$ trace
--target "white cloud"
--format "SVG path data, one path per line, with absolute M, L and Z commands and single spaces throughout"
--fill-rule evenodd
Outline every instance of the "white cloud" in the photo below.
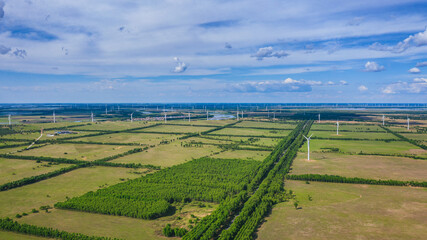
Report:
M 0 0 L 0 19 L 4 17 L 4 10 L 5 2 L 2 0 Z
M 0 54 L 2 55 L 6 54 L 11 51 L 11 48 L 7 47 L 3 45 L 0 45 Z
M 379 72 L 385 70 L 384 66 L 382 66 L 375 62 L 368 61 L 365 65 L 365 67 L 364 71 L 369 72 Z
M 341 80 L 339 81 L 341 85 L 348 85 L 347 81 Z
M 426 67 L 427 65 L 427 61 L 423 62 L 418 62 L 415 67 Z
M 229 91 L 238 92 L 261 92 L 265 93 L 274 92 L 308 92 L 312 91 L 312 86 L 318 85 L 316 86 L 322 85 L 321 81 L 300 80 L 296 80 L 291 78 L 288 78 L 282 81 L 278 81 L 274 80 L 270 81 L 252 82 L 248 82 L 232 84 L 230 88 L 228 88 Z
M 364 92 L 362 91 L 367 91 L 368 89 L 366 86 L 362 85 L 361 84 L 358 88 L 359 91 Z
M 369 49 L 380 51 L 388 51 L 396 53 L 400 53 L 403 52 L 412 47 L 418 47 L 427 45 L 427 28 L 423 31 L 425 32 L 420 32 L 416 34 L 410 36 L 397 44 L 397 45 L 393 46 L 389 46 L 383 45 L 377 42 L 371 45 Z
M 177 65 L 175 67 L 173 72 L 177 73 L 181 73 L 185 71 L 186 71 L 187 67 L 187 66 L 184 62 L 180 61 L 181 60 L 177 57 L 175 57 L 174 60 L 175 60 Z
M 414 74 L 419 73 L 421 72 L 419 68 L 415 67 L 410 69 L 407 71 Z
M 415 78 L 413 82 L 399 82 L 387 85 L 387 86 L 382 89 L 382 93 L 387 94 L 407 93 L 418 94 L 426 94 L 427 92 L 427 79 L 425 78 Z
M 257 52 L 250 57 L 255 57 L 255 58 L 260 61 L 264 59 L 262 58 L 269 58 L 274 57 L 279 58 L 288 56 L 289 54 L 282 50 L 276 51 L 273 50 L 273 47 L 270 46 L 268 47 L 259 48 Z

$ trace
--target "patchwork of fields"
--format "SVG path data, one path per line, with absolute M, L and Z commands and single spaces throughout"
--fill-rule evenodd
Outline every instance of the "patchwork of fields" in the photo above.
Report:
M 93 123 L 56 123 L 17 125 L 14 133 L 0 135 L 0 186 L 5 187 L 0 193 L 0 218 L 9 218 L 21 224 L 54 228 L 69 234 L 80 233 L 85 235 L 125 239 L 163 239 L 169 234 L 166 226 L 170 226 L 173 235 L 189 239 L 244 239 L 257 237 L 261 239 L 373 239 L 421 239 L 427 237 L 424 224 L 427 217 L 427 197 L 425 188 L 419 187 L 317 182 L 307 178 L 310 174 L 372 180 L 391 180 L 422 183 L 427 181 L 427 165 L 426 134 L 411 131 L 405 132 L 405 128 L 349 122 L 341 122 L 339 135 L 334 124 L 290 121 L 228 120 L 198 120 L 194 121 L 169 121 L 165 123 L 112 121 Z M 0 239 L 23 239 L 24 235 L 0 230 Z M 313 135 L 310 144 L 310 160 L 307 160 L 307 143 L 301 135 Z M 30 149 L 26 149 L 40 134 L 40 128 L 44 128 L 44 134 Z M 46 137 L 60 130 L 67 130 L 74 133 Z M 300 177 L 302 181 L 284 179 L 287 174 Z M 33 235 L 25 235 L 26 239 L 48 239 Z M 397 231 L 402 225 L 406 231 Z

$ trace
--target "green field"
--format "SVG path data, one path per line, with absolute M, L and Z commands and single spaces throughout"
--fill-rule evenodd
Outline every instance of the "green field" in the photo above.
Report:
M 89 137 L 85 137 L 77 139 L 77 141 L 90 142 L 115 143 L 134 143 L 152 145 L 156 145 L 163 141 L 175 140 L 184 135 L 172 135 L 164 134 L 142 133 L 117 133 L 113 134 L 108 134 L 99 136 Z
M 50 238 L 37 237 L 24 234 L 20 234 L 12 232 L 0 231 L 0 239 L 11 240 L 20 240 L 24 239 L 33 240 L 43 240 L 52 239 Z
M 59 158 L 64 158 L 81 160 L 90 161 L 96 160 L 128 151 L 135 148 L 137 146 L 113 146 L 109 145 L 87 144 L 52 144 L 43 147 L 31 149 L 18 153 L 16 155 L 31 156 L 43 156 Z
M 241 122 L 236 124 L 235 126 L 238 127 L 257 128 L 266 128 L 285 129 L 291 129 L 295 128 L 296 125 L 295 124 L 283 123 L 274 122 L 258 121 L 243 121 Z
M 339 129 L 342 130 L 347 131 L 362 132 L 360 131 L 368 132 L 373 131 L 386 132 L 385 130 L 376 125 L 356 124 L 348 124 L 344 122 L 340 122 Z M 336 131 L 336 123 L 329 123 L 327 124 L 323 123 L 319 124 L 315 122 L 311 128 L 313 131 L 318 130 L 325 130 L 332 131 L 330 132 Z
M 310 161 L 307 161 L 307 153 L 299 153 L 293 163 L 291 174 L 320 174 L 337 175 L 347 177 L 356 177 L 372 179 L 383 179 L 406 180 L 427 181 L 427 160 L 418 160 L 410 158 L 383 156 L 351 155 L 338 154 L 334 153 L 312 153 L 310 156 Z
M 148 126 L 154 124 L 150 122 L 133 121 L 135 122 L 117 121 L 105 121 L 107 122 L 102 122 L 90 123 L 84 126 L 76 127 L 71 129 L 78 130 L 91 130 L 110 131 L 120 131 L 134 128 L 138 128 Z
M 0 185 L 5 183 L 19 180 L 23 178 L 34 176 L 54 171 L 71 165 L 68 164 L 49 164 L 45 162 L 41 163 L 37 163 L 36 161 L 9 159 L 0 158 Z
M 156 147 L 152 148 L 140 153 L 133 154 L 113 160 L 110 162 L 121 163 L 132 163 L 151 164 L 157 166 L 168 167 L 198 158 L 211 155 L 213 153 L 221 151 L 218 147 L 209 145 L 204 145 L 200 147 L 185 147 L 181 146 L 181 141 L 176 141 L 169 144 L 162 144 Z
M 276 205 L 273 209 L 272 213 L 258 231 L 258 239 L 329 239 L 333 240 L 354 239 L 426 239 L 425 222 L 427 218 L 427 193 L 425 189 L 402 187 L 325 183 L 312 182 L 308 185 L 303 181 L 289 181 L 285 183 L 285 188 L 293 190 L 302 209 L 296 210 L 293 205 L 293 200 Z M 312 201 L 307 200 L 310 194 Z
M 336 140 L 320 140 L 314 139 L 310 141 L 310 151 L 315 152 L 327 151 L 331 148 L 337 148 L 343 152 L 348 152 L 356 154 L 362 151 L 364 153 L 396 154 L 410 154 L 423 156 L 427 156 L 427 151 L 422 149 L 407 142 L 397 141 L 388 142 L 378 141 L 356 141 L 348 140 L 350 141 Z M 306 152 L 307 150 L 307 144 L 306 141 L 299 151 Z
M 339 132 L 339 135 L 336 134 L 336 128 L 335 131 L 318 131 L 314 130 L 309 133 L 310 135 L 313 134 L 313 137 L 326 138 L 334 138 L 339 139 L 344 138 L 365 139 L 373 139 L 371 140 L 380 139 L 400 139 L 398 138 L 392 134 L 384 132 L 385 133 L 369 132 L 342 132 L 344 131 Z
M 205 127 L 199 126 L 193 125 L 195 126 L 188 125 L 190 126 L 174 125 L 166 125 L 162 124 L 162 125 L 140 130 L 137 131 L 140 132 L 146 132 L 146 131 L 150 132 L 154 132 L 169 133 L 169 132 L 174 133 L 196 133 L 203 132 L 214 128 L 212 127 Z
M 0 192 L 0 216 L 5 217 L 14 217 L 16 213 L 30 212 L 30 210 L 34 208 L 39 209 L 40 206 L 47 205 L 53 206 L 56 202 L 65 200 L 67 196 L 72 197 L 81 195 L 89 191 L 93 191 L 103 186 L 109 186 L 121 182 L 121 177 L 123 179 L 140 177 L 141 175 L 132 172 L 135 170 L 123 168 L 99 167 L 93 167 L 89 168 L 84 168 L 75 170 L 53 178 L 36 183 L 5 191 Z
M 231 159 L 235 159 L 252 160 L 261 161 L 265 159 L 270 153 L 269 151 L 258 151 L 238 150 L 227 150 L 229 151 L 222 152 L 213 156 L 214 158 Z
M 212 132 L 212 134 L 227 135 L 231 135 L 231 136 L 235 135 L 239 135 L 246 136 L 246 135 L 251 136 L 266 136 L 283 137 L 289 134 L 291 130 L 269 130 L 261 129 L 241 128 L 227 128 Z

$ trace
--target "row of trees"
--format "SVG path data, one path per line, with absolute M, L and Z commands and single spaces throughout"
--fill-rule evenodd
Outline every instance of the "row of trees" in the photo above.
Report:
M 230 127 L 236 124 L 241 122 L 241 120 L 236 122 L 235 122 L 222 126 L 217 127 L 212 129 L 207 130 L 200 133 L 190 133 L 186 135 L 179 138 L 181 140 L 187 139 L 192 137 L 196 137 L 200 135 L 206 135 L 211 133 L 215 131 L 219 131 L 219 130 Z
M 84 167 L 87 165 L 85 164 L 78 164 L 80 165 L 75 165 L 68 167 L 63 168 L 47 173 L 35 176 L 33 176 L 25 178 L 15 181 L 7 183 L 0 185 L 0 191 L 4 191 L 15 188 L 34 183 L 47 179 L 66 173 L 79 168 Z
M 302 134 L 308 134 L 312 121 L 299 124 L 292 134 L 293 141 L 284 154 L 279 159 L 277 163 L 268 173 L 267 177 L 261 182 L 257 191 L 245 203 L 239 215 L 230 226 L 227 230 L 222 231 L 219 239 L 223 240 L 236 239 L 251 239 L 259 224 L 266 215 L 271 209 L 273 205 L 287 198 L 284 194 L 283 183 L 284 176 L 288 172 L 294 158 L 299 148 L 302 144 L 304 140 Z
M 247 188 L 249 192 L 244 191 L 236 196 L 223 201 L 219 207 L 210 215 L 202 219 L 200 223 L 182 238 L 187 240 L 200 239 L 211 239 L 217 237 L 221 230 L 228 225 L 232 218 L 240 211 L 239 216 L 235 218 L 229 229 L 225 230 L 224 238 L 228 237 L 232 238 L 253 214 L 251 214 L 255 209 L 258 213 L 264 209 L 269 209 L 272 203 L 281 198 L 275 189 L 282 189 L 283 177 L 278 176 L 276 180 L 272 181 L 274 174 L 280 172 L 279 166 L 284 165 L 279 160 L 283 160 L 284 153 L 288 152 L 290 147 L 294 141 L 299 135 L 305 124 L 298 124 L 298 127 L 285 138 L 281 140 L 274 150 L 262 163 L 255 171 L 249 183 Z M 256 192 L 249 198 L 249 193 Z M 261 201 L 262 205 L 259 204 Z
M 26 234 L 43 237 L 60 239 L 65 240 L 77 240 L 75 239 L 84 240 L 119 240 L 115 238 L 103 237 L 89 236 L 79 233 L 72 233 L 51 228 L 35 226 L 36 225 L 21 224 L 8 218 L 4 219 L 0 219 L 0 229 L 2 230 L 9 231 Z
M 423 187 L 427 187 L 427 182 L 408 181 L 392 180 L 380 180 L 360 178 L 356 177 L 354 178 L 344 177 L 335 175 L 305 174 L 300 175 L 287 175 L 286 178 L 292 180 L 315 181 L 323 182 L 344 183 L 363 184 L 380 185 L 403 186 Z
M 67 209 L 74 209 L 83 211 L 125 216 L 148 219 L 156 218 L 170 213 L 172 207 L 169 203 L 178 202 L 186 202 L 194 200 L 213 202 L 220 202 L 229 196 L 232 196 L 247 188 L 247 184 L 253 176 L 254 171 L 260 162 L 235 159 L 220 159 L 202 158 L 168 168 L 161 171 L 103 189 L 87 193 L 79 197 L 72 198 L 64 202 L 57 203 L 55 207 Z
M 391 130 L 388 128 L 381 126 L 379 127 L 381 127 L 388 132 L 403 140 L 408 142 L 421 148 L 425 150 L 427 150 L 427 146 L 416 140 L 412 139 L 410 139 L 396 132 Z

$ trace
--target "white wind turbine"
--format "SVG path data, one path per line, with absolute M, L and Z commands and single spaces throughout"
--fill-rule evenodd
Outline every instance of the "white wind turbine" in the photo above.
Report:
M 134 113 L 132 111 L 131 116 L 131 122 L 133 122 L 133 115 Z
M 385 118 L 384 113 L 382 116 L 382 124 L 384 127 Z
M 314 134 L 311 134 L 310 137 L 307 137 L 303 135 L 306 139 L 307 140 L 308 154 L 308 162 L 310 159 L 310 142 L 311 136 Z
M 206 120 L 208 120 L 209 116 L 209 112 L 207 110 L 206 112 Z
M 320 112 L 318 115 L 318 123 L 320 123 Z
M 94 120 L 94 116 L 92 111 L 91 113 L 91 121 L 93 124 Z
M 164 112 L 164 116 L 165 124 L 167 121 L 167 116 L 166 112 Z
M 188 113 L 188 121 L 191 122 L 191 113 Z
M 53 123 L 56 123 L 56 120 L 55 111 L 53 111 Z
M 10 113 L 8 117 L 9 125 L 11 125 L 11 117 Z
M 236 115 L 237 117 L 237 121 L 239 121 L 239 111 L 238 110 Z

